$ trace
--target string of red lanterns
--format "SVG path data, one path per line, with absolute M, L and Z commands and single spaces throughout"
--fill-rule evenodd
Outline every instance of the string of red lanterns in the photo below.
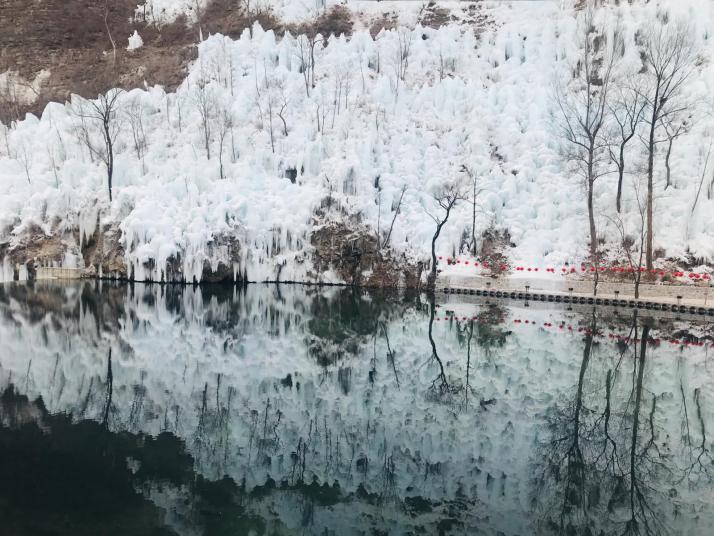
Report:
M 511 266 L 504 263 L 496 265 L 492 265 L 487 262 L 481 262 L 455 258 L 446 257 L 447 264 L 452 265 L 460 265 L 487 268 L 498 266 L 501 271 L 512 269 L 518 272 L 528 272 L 537 273 L 541 271 L 548 273 L 575 274 L 584 274 L 598 272 L 603 273 L 622 274 L 626 273 L 630 274 L 638 272 L 664 277 L 668 275 L 675 278 L 687 278 L 694 281 L 698 280 L 707 281 L 711 280 L 712 276 L 707 273 L 676 271 L 668 271 L 661 269 L 654 269 L 648 270 L 644 267 L 638 267 L 617 265 L 603 266 L 598 267 L 581 264 L 579 271 L 575 266 L 569 265 L 562 266 L 558 269 L 554 267 L 550 266 L 544 268 L 536 266 Z M 439 256 L 437 260 L 443 260 L 444 256 Z
M 510 321 L 513 323 L 545 328 L 549 329 L 552 328 L 554 333 L 567 333 L 571 334 L 578 333 L 600 338 L 607 338 L 614 341 L 622 341 L 628 344 L 632 342 L 638 343 L 641 342 L 641 338 L 634 338 L 613 332 L 605 332 L 601 330 L 594 331 L 589 328 L 580 327 L 567 324 L 563 321 L 555 323 L 549 322 L 540 323 L 533 320 L 516 318 Z M 662 343 L 668 343 L 675 346 L 690 347 L 712 347 L 712 342 L 696 341 L 690 341 L 673 338 L 656 338 L 650 337 L 647 342 L 658 346 Z M 435 317 L 435 321 L 465 321 L 470 320 L 480 322 L 491 321 L 492 317 L 487 317 L 483 319 L 476 315 L 470 316 L 447 315 L 443 317 Z

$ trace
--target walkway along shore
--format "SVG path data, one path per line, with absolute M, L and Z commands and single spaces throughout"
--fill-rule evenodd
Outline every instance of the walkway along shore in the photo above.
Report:
M 566 279 L 558 280 L 534 277 L 487 277 L 476 275 L 441 275 L 437 278 L 436 291 L 451 294 L 469 294 L 537 301 L 544 301 L 570 303 L 587 303 L 639 308 L 686 312 L 714 317 L 714 289 L 710 286 L 708 281 L 704 284 L 639 284 L 639 297 L 635 299 L 635 285 L 631 283 L 611 282 L 605 281 L 598 283 L 596 295 L 593 291 L 593 281 L 584 279 Z

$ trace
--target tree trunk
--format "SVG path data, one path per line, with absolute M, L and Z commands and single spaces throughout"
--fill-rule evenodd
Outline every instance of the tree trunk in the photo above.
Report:
M 590 252 L 593 264 L 597 264 L 597 239 L 594 212 L 593 187 L 594 185 L 591 181 L 588 187 L 588 212 L 590 235 Z
M 619 152 L 618 175 L 618 181 L 616 201 L 616 209 L 619 214 L 621 211 L 621 202 L 622 188 L 624 172 L 624 153 L 626 142 L 620 144 Z
M 210 160 L 210 141 L 209 136 L 210 136 L 207 123 L 208 119 L 204 120 L 204 143 L 207 156 L 207 159 Z
M 107 163 L 106 161 L 107 171 L 108 189 L 110 204 L 112 201 L 112 190 L 113 168 L 113 146 L 110 131 L 109 124 L 109 120 L 107 116 L 103 123 L 104 133 L 107 151 Z
M 637 468 L 637 457 L 636 455 L 640 412 L 643 387 L 643 377 L 647 344 L 647 340 L 649 336 L 649 326 L 645 325 L 642 332 L 640 352 L 635 389 L 635 402 L 634 402 L 630 457 L 630 497 L 631 523 L 636 526 L 635 501 L 637 482 L 636 470 Z
M 646 269 L 650 271 L 653 267 L 653 195 L 654 186 L 653 182 L 654 162 L 655 140 L 656 123 L 658 118 L 659 108 L 659 85 L 655 92 L 650 127 L 648 143 L 647 191 L 647 205 L 646 209 L 647 215 L 646 246 Z
M 472 210 L 472 244 L 473 256 L 475 257 L 477 252 L 476 249 L 475 226 L 476 216 L 476 182 L 474 178 L 473 183 L 473 194 L 472 201 L 473 205 Z
M 446 220 L 440 224 L 437 224 L 437 228 L 435 233 L 433 236 L 431 244 L 431 253 L 432 261 L 430 274 L 427 281 L 427 290 L 434 292 L 435 285 L 437 274 L 437 259 L 435 249 L 437 240 L 440 234 L 441 229 L 444 224 Z
M 671 183 L 670 178 L 671 180 L 670 158 L 674 137 L 670 137 L 667 152 L 665 158 L 666 175 L 666 179 L 665 190 L 669 187 Z

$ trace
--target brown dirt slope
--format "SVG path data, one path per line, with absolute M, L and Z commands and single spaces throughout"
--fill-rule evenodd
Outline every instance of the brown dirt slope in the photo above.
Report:
M 38 88 L 31 89 L 27 84 L 13 91 L 0 87 L 0 120 L 6 123 L 23 117 L 27 111 L 39 115 L 48 101 L 65 101 L 73 92 L 90 98 L 112 87 L 130 88 L 158 84 L 173 89 L 183 79 L 187 65 L 196 55 L 195 45 L 198 40 L 198 26 L 181 20 L 159 27 L 133 16 L 138 0 L 77 0 L 76 0 L 1 0 L 0 7 L 0 72 L 15 71 L 25 80 L 30 81 L 42 70 L 50 71 L 50 77 Z M 264 28 L 280 29 L 280 23 L 268 12 L 244 12 L 237 0 L 213 0 L 201 15 L 200 24 L 204 35 L 218 32 L 235 37 L 258 20 Z M 145 46 L 130 52 L 126 50 L 128 38 L 136 29 L 142 37 Z M 34 102 L 28 103 L 17 95 L 29 91 L 36 95 Z M 113 55 L 109 32 L 116 43 L 116 60 Z

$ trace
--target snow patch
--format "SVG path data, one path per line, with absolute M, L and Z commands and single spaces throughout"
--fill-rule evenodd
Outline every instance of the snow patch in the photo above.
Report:
M 142 47 L 144 43 L 143 40 L 136 29 L 130 38 L 129 36 L 127 50 L 131 51 Z

